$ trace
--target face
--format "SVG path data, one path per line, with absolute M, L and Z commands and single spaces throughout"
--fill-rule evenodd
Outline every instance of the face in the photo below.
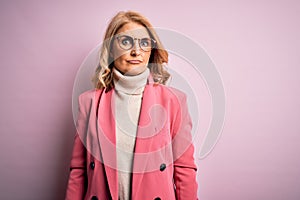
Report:
M 138 23 L 131 22 L 124 25 L 120 28 L 115 35 L 120 37 L 114 39 L 112 46 L 112 50 L 110 55 L 114 58 L 114 65 L 122 74 L 129 75 L 136 75 L 142 73 L 147 67 L 150 57 L 151 51 L 144 51 L 140 46 L 146 50 L 150 37 L 150 36 L 146 28 Z M 130 49 L 126 49 L 131 46 L 130 44 L 134 44 Z M 131 38 L 138 38 L 134 40 Z

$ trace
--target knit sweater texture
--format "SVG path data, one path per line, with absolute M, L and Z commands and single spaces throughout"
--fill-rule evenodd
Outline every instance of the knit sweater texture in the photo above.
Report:
M 118 168 L 118 200 L 129 200 L 131 196 L 131 176 L 133 164 L 133 154 L 137 130 L 143 92 L 150 72 L 148 68 L 140 74 L 132 76 L 122 75 L 117 69 L 113 68 L 114 77 L 115 95 L 115 109 L 116 131 L 117 164 Z

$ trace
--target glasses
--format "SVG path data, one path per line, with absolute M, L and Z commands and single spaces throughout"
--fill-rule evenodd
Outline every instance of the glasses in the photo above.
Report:
M 130 36 L 126 35 L 121 35 L 116 37 L 118 41 L 119 46 L 124 50 L 129 50 L 133 48 L 134 44 L 134 40 L 138 40 L 139 47 L 144 51 L 146 52 L 150 51 L 155 47 L 156 43 L 156 41 L 154 39 L 150 38 L 134 38 Z

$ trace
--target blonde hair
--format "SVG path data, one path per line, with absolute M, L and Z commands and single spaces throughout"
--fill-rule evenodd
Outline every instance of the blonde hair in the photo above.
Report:
M 164 69 L 163 64 L 168 62 L 168 52 L 164 49 L 162 44 L 160 41 L 158 36 L 153 27 L 147 19 L 139 13 L 131 11 L 123 12 L 125 11 L 120 11 L 111 19 L 105 33 L 104 39 L 99 53 L 100 59 L 94 75 L 92 80 L 94 84 L 95 88 L 100 89 L 105 88 L 107 91 L 114 87 L 113 83 L 113 79 L 112 68 L 114 64 L 114 59 L 111 57 L 110 52 L 112 44 L 113 37 L 122 26 L 128 23 L 133 22 L 137 23 L 145 27 L 149 33 L 150 37 L 156 41 L 156 46 L 151 50 L 151 54 L 149 59 L 149 63 L 148 67 L 155 83 L 160 84 L 158 83 L 165 84 L 171 75 Z

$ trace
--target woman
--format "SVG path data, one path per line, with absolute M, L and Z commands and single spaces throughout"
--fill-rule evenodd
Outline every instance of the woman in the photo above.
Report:
M 131 11 L 127 12 L 119 12 L 110 22 L 107 29 L 100 53 L 100 63 L 94 76 L 95 89 L 85 92 L 79 96 L 79 112 L 77 122 L 77 128 L 70 168 L 70 173 L 66 195 L 66 199 L 74 200 L 90 199 L 94 200 L 113 199 L 126 200 L 130 199 L 139 200 L 155 199 L 170 200 L 174 199 L 183 200 L 197 199 L 196 167 L 193 156 L 194 150 L 191 135 L 191 120 L 188 112 L 185 94 L 180 91 L 164 85 L 170 76 L 168 72 L 164 70 L 163 63 L 168 63 L 168 53 L 163 47 L 155 31 L 147 19 L 138 13 Z

